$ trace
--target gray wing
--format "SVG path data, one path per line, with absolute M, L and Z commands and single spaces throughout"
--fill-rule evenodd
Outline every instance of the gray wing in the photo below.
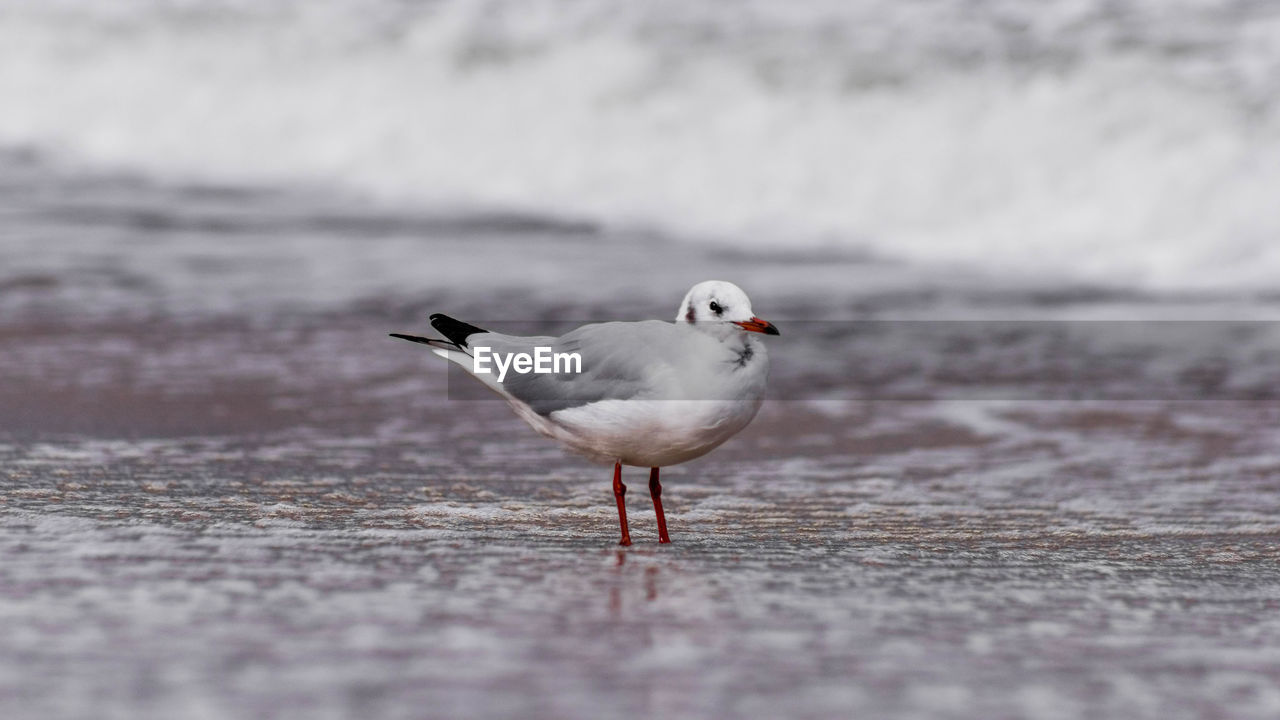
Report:
M 675 326 L 659 321 L 601 323 L 583 326 L 559 338 L 500 336 L 490 333 L 494 352 L 532 352 L 535 346 L 550 346 L 553 353 L 575 353 L 581 358 L 581 372 L 537 373 L 508 373 L 502 385 L 503 390 L 530 406 L 536 413 L 545 416 L 557 411 L 609 399 L 627 399 L 650 396 L 657 392 L 655 385 L 660 369 L 672 361 L 660 349 L 672 344 L 675 338 Z M 481 345 L 490 338 L 475 337 L 475 345 Z

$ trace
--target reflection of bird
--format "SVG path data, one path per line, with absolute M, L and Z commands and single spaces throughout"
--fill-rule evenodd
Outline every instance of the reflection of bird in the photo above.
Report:
M 697 283 L 686 295 L 673 324 L 660 321 L 614 322 L 585 325 L 562 336 L 513 336 L 490 332 L 441 314 L 431 315 L 431 325 L 447 339 L 432 339 L 393 333 L 393 337 L 431 345 L 435 353 L 460 365 L 507 400 L 521 418 L 539 432 L 592 459 L 615 464 L 613 485 L 622 529 L 621 545 L 630 545 L 621 474 L 622 464 L 651 468 L 650 483 L 661 543 L 669 542 L 661 500 L 659 467 L 684 462 L 705 454 L 744 428 L 754 417 L 762 401 L 768 369 L 767 353 L 757 334 L 779 335 L 773 325 L 754 316 L 747 295 L 735 285 L 721 280 Z M 581 363 L 558 364 L 548 372 L 519 372 L 518 354 L 536 355 L 541 347 L 549 354 L 578 354 Z M 477 373 L 476 356 L 507 359 L 512 370 L 502 378 L 484 366 Z

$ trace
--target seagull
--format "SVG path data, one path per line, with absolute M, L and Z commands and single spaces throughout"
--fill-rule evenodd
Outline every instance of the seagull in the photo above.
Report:
M 650 468 L 649 486 L 655 510 L 660 543 L 670 543 L 661 498 L 660 467 L 682 463 L 708 453 L 750 424 L 763 400 L 769 363 L 762 335 L 780 335 L 772 324 L 755 316 L 747 295 L 736 285 L 723 281 L 704 281 L 692 287 L 684 297 L 673 323 L 654 320 L 587 324 L 559 337 L 498 334 L 439 313 L 430 316 L 430 323 L 443 339 L 394 333 L 390 336 L 430 346 L 435 354 L 456 363 L 506 400 L 518 416 L 540 433 L 593 461 L 613 464 L 613 487 L 621 528 L 620 546 L 631 545 L 621 473 L 623 465 Z M 556 358 L 539 372 L 532 358 Z

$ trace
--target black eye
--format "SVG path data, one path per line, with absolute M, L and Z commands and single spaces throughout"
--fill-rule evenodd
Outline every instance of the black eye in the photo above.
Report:
M 709 306 L 710 310 L 717 315 L 722 315 L 723 309 L 716 301 L 712 301 Z

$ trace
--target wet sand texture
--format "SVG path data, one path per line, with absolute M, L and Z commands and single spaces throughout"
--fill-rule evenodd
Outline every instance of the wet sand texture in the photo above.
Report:
M 86 181 L 33 200 L 18 182 L 7 192 L 22 226 L 0 262 L 0 705 L 3 718 L 619 718 L 623 717 L 1272 718 L 1280 711 L 1280 477 L 1276 430 L 1280 408 L 1263 396 L 1271 366 L 1266 353 L 1225 357 L 1215 366 L 1224 379 L 1198 400 L 1167 392 L 1182 360 L 1107 367 L 1100 386 L 1123 388 L 1149 381 L 1145 395 L 1063 399 L 1060 383 L 1011 364 L 990 397 L 964 395 L 965 374 L 900 365 L 876 342 L 802 320 L 1002 314 L 1123 316 L 1137 309 L 1182 315 L 1197 299 L 1064 292 L 1054 295 L 862 261 L 691 252 L 673 278 L 620 279 L 607 298 L 587 290 L 614 263 L 639 263 L 662 244 L 551 226 L 351 220 L 359 214 L 275 196 Z M 770 399 L 751 428 L 707 458 L 663 471 L 672 546 L 658 547 L 642 471 L 628 468 L 634 548 L 618 550 L 608 468 L 590 466 L 537 437 L 498 403 L 449 399 L 451 380 L 433 357 L 384 333 L 422 330 L 429 310 L 500 322 L 668 316 L 690 282 L 719 275 L 738 281 L 782 331 Z M 477 250 L 512 258 L 498 269 L 477 270 Z M 993 346 L 983 330 L 956 362 Z

